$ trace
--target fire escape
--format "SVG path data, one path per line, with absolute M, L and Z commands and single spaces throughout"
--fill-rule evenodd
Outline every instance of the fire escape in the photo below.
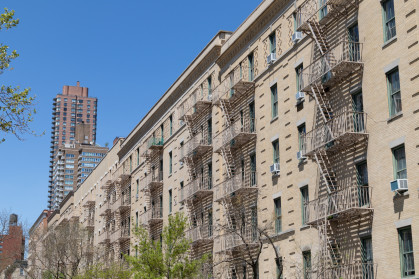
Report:
M 162 198 L 163 176 L 163 163 L 161 158 L 163 150 L 164 140 L 163 132 L 160 128 L 159 132 L 156 131 L 147 141 L 146 149 L 142 155 L 145 160 L 145 176 L 141 184 L 141 190 L 144 194 L 144 196 L 148 205 L 141 216 L 141 221 L 144 226 L 148 227 L 151 233 L 154 226 L 161 226 L 163 222 L 163 203 Z
M 224 122 L 223 130 L 214 137 L 213 151 L 223 157 L 225 168 L 225 179 L 214 189 L 214 200 L 223 206 L 225 216 L 224 225 L 221 229 L 220 234 L 215 240 L 214 249 L 220 260 L 228 263 L 222 272 L 227 278 L 238 278 L 238 274 L 246 274 L 246 267 L 242 268 L 243 263 L 234 262 L 237 257 L 237 253 L 242 253 L 256 244 L 256 231 L 249 221 L 252 217 L 257 226 L 257 211 L 250 213 L 248 201 L 253 200 L 249 198 L 258 191 L 257 184 L 256 161 L 250 163 L 250 167 L 237 157 L 237 153 L 243 147 L 256 139 L 256 127 L 254 106 L 247 104 L 255 92 L 255 85 L 253 79 L 253 71 L 244 61 L 231 72 L 220 85 L 214 97 L 213 104 L 220 108 Z
M 336 226 L 359 216 L 372 212 L 371 197 L 371 187 L 354 185 L 343 180 L 339 181 L 335 171 L 331 156 L 343 154 L 353 146 L 362 143 L 366 145 L 368 138 L 366 112 L 346 109 L 337 113 L 330 99 L 339 97 L 333 95 L 342 83 L 353 75 L 362 74 L 363 69 L 362 50 L 362 44 L 347 35 L 343 38 L 337 39 L 330 39 L 336 34 L 336 21 L 346 15 L 349 11 L 358 9 L 357 1 L 335 0 L 324 0 L 320 1 L 308 1 L 297 10 L 297 31 L 302 32 L 312 39 L 316 47 L 313 53 L 313 62 L 300 73 L 300 91 L 306 93 L 316 101 L 318 119 L 314 129 L 304 135 L 303 146 L 303 155 L 317 163 L 323 183 L 319 183 L 316 193 L 318 197 L 305 205 L 305 211 L 307 224 L 317 227 L 320 241 L 320 264 L 315 271 L 318 278 L 361 278 L 374 278 L 373 265 L 355 261 L 347 262 L 342 256 L 340 244 L 335 232 Z
M 211 112 L 213 92 L 210 85 L 204 83 L 179 107 L 179 119 L 184 122 L 189 132 L 190 138 L 180 147 L 180 163 L 186 165 L 190 179 L 188 184 L 181 188 L 180 197 L 180 202 L 186 205 L 187 214 L 190 224 L 190 228 L 186 233 L 187 237 L 192 240 L 193 252 L 197 254 L 203 253 L 205 249 L 212 251 L 214 229 L 212 217 L 212 203 L 213 191 L 212 168 L 212 155 L 213 145 Z M 211 273 L 210 269 L 203 272 Z

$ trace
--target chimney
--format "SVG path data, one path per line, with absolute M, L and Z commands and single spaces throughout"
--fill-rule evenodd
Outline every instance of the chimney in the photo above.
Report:
M 80 83 L 81 82 L 77 81 L 77 87 L 80 87 Z

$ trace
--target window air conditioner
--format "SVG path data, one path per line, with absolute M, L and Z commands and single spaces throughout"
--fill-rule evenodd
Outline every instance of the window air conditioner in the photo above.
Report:
M 390 183 L 391 185 L 391 191 L 394 192 L 404 192 L 408 190 L 408 179 L 396 179 Z
M 295 44 L 296 43 L 302 39 L 302 32 L 295 32 L 292 36 L 292 40 Z
M 303 100 L 305 96 L 304 92 L 297 92 L 296 95 L 296 100 L 299 101 Z
M 307 158 L 304 156 L 302 151 L 298 151 L 300 152 L 297 152 L 297 159 L 299 160 L 303 160 Z
M 276 60 L 276 53 L 270 53 L 267 57 L 267 64 L 269 65 L 273 64 Z
M 278 175 L 280 172 L 280 164 L 278 163 L 274 163 L 274 164 L 270 166 L 270 172 L 274 175 Z

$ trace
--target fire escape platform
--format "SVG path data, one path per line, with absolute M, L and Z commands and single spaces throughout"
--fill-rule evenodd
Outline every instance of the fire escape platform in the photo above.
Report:
M 334 117 L 325 124 L 322 125 L 309 132 L 305 135 L 303 144 L 304 148 L 303 152 L 305 157 L 313 158 L 315 154 L 321 151 L 326 151 L 331 154 L 334 153 L 339 152 L 355 144 L 363 141 L 367 139 L 369 135 L 367 131 L 367 114 L 363 112 L 350 111 L 346 111 Z
M 368 186 L 350 186 L 345 189 L 337 191 L 329 195 L 326 195 L 311 201 L 305 205 L 306 210 L 305 211 L 308 216 L 306 216 L 307 224 L 310 225 L 314 225 L 321 224 L 328 221 L 345 220 L 367 213 L 373 212 L 373 207 L 371 202 L 372 194 L 372 187 Z

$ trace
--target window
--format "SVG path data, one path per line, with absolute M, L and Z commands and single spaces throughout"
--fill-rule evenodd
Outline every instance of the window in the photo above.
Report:
M 139 153 L 140 151 L 138 147 L 136 151 L 137 162 L 137 166 L 139 166 L 140 162 L 140 154 Z
M 169 117 L 169 135 L 172 136 L 173 132 L 173 117 L 171 114 Z
M 254 79 L 254 55 L 252 52 L 248 57 L 249 73 L 249 81 L 253 81 Z
M 276 35 L 274 31 L 269 37 L 270 47 L 270 53 L 276 53 Z
M 303 151 L 304 149 L 304 139 L 306 132 L 306 128 L 305 123 L 299 126 L 298 127 L 298 137 L 299 151 Z
M 281 199 L 280 197 L 274 200 L 275 212 L 275 231 L 278 235 L 282 230 L 282 224 L 281 219 L 282 215 L 281 204 Z
M 304 279 L 308 279 L 311 278 L 310 269 L 311 271 L 311 251 L 304 251 L 303 254 L 303 261 L 304 275 Z
M 136 215 L 136 227 L 138 227 L 138 219 L 139 215 L 137 210 Z
M 210 118 L 209 120 L 208 118 L 207 125 L 207 130 L 208 132 L 207 135 L 208 133 L 207 138 L 208 136 L 207 140 L 209 146 L 210 145 L 212 144 L 212 118 Z
M 169 193 L 169 213 L 172 213 L 172 191 L 170 188 Z
M 271 94 L 272 114 L 272 118 L 274 118 L 278 116 L 278 99 L 277 88 L 277 84 L 276 84 L 271 87 Z
M 258 207 L 254 206 L 252 207 L 251 208 L 251 220 L 252 236 L 252 240 L 255 241 L 257 237 L 258 232 L 257 228 L 258 224 L 257 217 L 257 208 Z
M 368 178 L 368 174 L 367 163 L 365 160 L 364 162 L 358 163 L 356 166 L 356 170 L 358 190 L 359 200 L 360 206 L 368 205 L 370 197 L 369 198 Z
M 277 277 L 278 278 L 283 279 L 283 262 L 282 257 L 280 257 L 275 259 L 276 263 Z
M 405 149 L 404 145 L 397 147 L 392 150 L 393 154 L 394 174 L 394 179 L 407 179 L 407 173 L 406 162 Z
M 396 36 L 395 14 L 394 5 L 394 0 L 387 0 L 382 2 L 383 8 L 383 14 L 384 34 L 384 41 L 386 42 Z
M 302 219 L 302 225 L 306 225 L 307 219 L 308 215 L 307 217 L 308 210 L 307 212 L 309 200 L 309 195 L 308 186 L 303 186 L 305 187 L 300 188 L 301 196 L 301 201 Z
M 180 144 L 180 158 L 184 157 L 183 156 L 184 149 L 183 151 L 184 144 L 184 141 L 181 141 Z M 184 166 L 183 165 L 183 161 L 178 162 L 180 163 L 180 167 Z
M 132 156 L 129 157 L 129 162 L 130 172 L 132 172 Z
M 367 186 L 368 184 L 368 177 L 367 162 L 365 161 L 356 165 L 357 173 L 357 184 L 360 186 Z
M 169 174 L 172 174 L 172 152 L 169 152 Z
M 411 227 L 407 227 L 405 228 L 399 229 L 398 233 L 399 233 L 400 258 L 401 263 L 401 267 L 402 277 L 412 276 L 415 275 L 414 258 L 413 246 L 412 237 Z
M 273 163 L 279 163 L 279 140 L 274 140 L 276 141 L 272 142 L 273 154 Z
M 138 200 L 139 188 L 139 179 L 137 179 L 136 182 L 136 192 L 137 198 Z
M 371 236 L 369 236 L 361 239 L 361 258 L 363 265 L 364 263 L 363 270 L 363 279 L 373 279 L 374 277 L 373 255 L 372 243 L 372 239 Z
M 392 71 L 386 74 L 387 78 L 388 97 L 389 99 L 389 109 L 390 117 L 391 117 L 402 111 L 401 95 L 400 86 L 399 72 L 398 68 L 397 68 Z
M 300 65 L 295 69 L 296 73 L 296 89 L 298 93 L 301 90 L 300 87 L 302 83 L 302 78 L 303 64 Z
M 212 78 L 210 75 L 207 79 L 208 89 L 208 96 L 211 96 L 212 94 Z
M 327 17 L 328 12 L 327 1 L 329 0 L 319 0 L 319 4 L 320 8 L 319 13 L 319 20 L 322 20 L 326 15 Z

